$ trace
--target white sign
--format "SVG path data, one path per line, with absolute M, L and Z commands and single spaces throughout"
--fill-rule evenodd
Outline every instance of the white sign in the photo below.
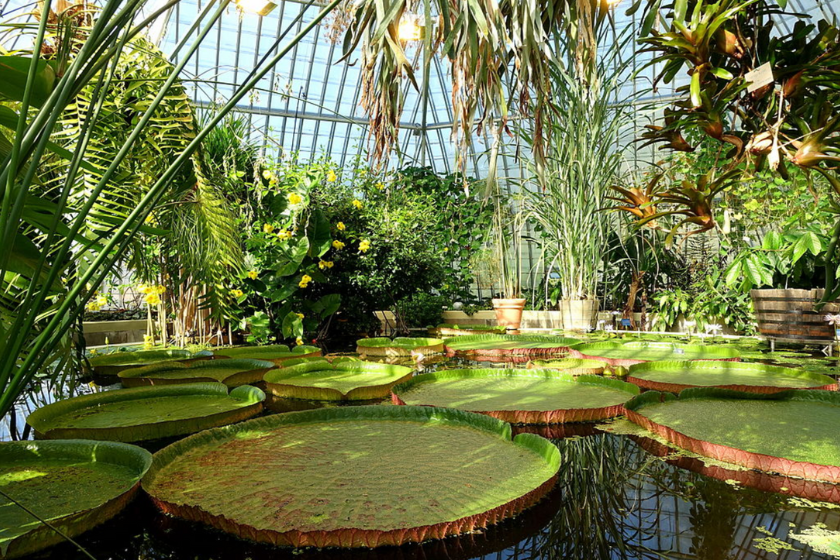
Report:
M 747 89 L 749 93 L 751 93 L 758 89 L 770 84 L 774 81 L 774 78 L 771 64 L 768 62 L 747 73 L 744 77 L 748 85 Z

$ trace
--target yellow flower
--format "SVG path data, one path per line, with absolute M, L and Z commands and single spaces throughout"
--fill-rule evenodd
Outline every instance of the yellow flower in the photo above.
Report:
M 337 179 L 336 173 L 332 170 L 329 170 L 327 174 L 327 181 L 330 182 L 335 182 Z
M 296 316 L 301 319 L 301 320 L 305 318 L 305 315 L 301 313 L 296 313 Z
M 149 343 L 153 343 L 154 341 L 154 336 L 147 334 L 145 334 L 144 336 L 143 334 L 144 342 Z
M 140 283 L 137 288 L 137 292 L 143 294 L 149 293 L 149 289 L 151 289 L 146 284 Z
M 448 247 L 444 247 L 443 250 L 443 252 L 448 252 L 449 250 L 449 248 Z
M 229 294 L 236 298 L 238 298 L 242 296 L 243 295 L 243 291 L 239 289 L 232 289 Z
M 368 240 L 364 240 L 360 242 L 359 247 L 359 251 L 364 253 L 368 251 L 370 247 L 370 243 Z
M 263 170 L 262 175 L 262 177 L 266 180 L 270 180 L 273 178 L 273 174 L 268 170 Z
M 321 260 L 319 263 L 319 268 L 322 270 L 332 268 L 334 264 L 332 261 L 327 261 Z
M 161 302 L 160 296 L 156 293 L 149 293 L 144 299 L 144 301 L 148 304 L 153 306 L 155 305 L 159 305 Z
M 272 233 L 275 229 L 275 227 L 271 224 L 265 224 L 263 227 L 264 234 L 265 233 L 269 234 Z
M 301 337 L 297 337 L 296 340 L 296 345 L 299 346 L 303 345 L 303 341 Z
M 376 188 L 379 190 L 384 190 L 385 188 L 385 186 L 383 182 L 379 182 L 376 184 Z
M 155 217 L 153 213 L 151 213 L 145 218 L 144 222 L 147 224 L 151 224 L 153 225 L 157 223 Z
M 336 250 L 340 250 L 344 248 L 346 244 L 338 240 L 333 240 L 332 245 Z
M 106 297 L 101 295 L 99 295 L 95 300 L 95 304 L 100 307 L 107 305 L 108 301 Z
M 165 293 L 166 291 L 166 287 L 162 285 L 158 285 L 153 289 L 155 294 L 161 295 Z
M 355 208 L 360 209 L 363 207 L 363 202 L 357 199 L 354 199 L 352 203 Z
M 248 278 L 255 280 L 257 279 L 258 275 L 257 271 L 253 270 L 252 270 L 247 273 Z
M 295 205 L 299 204 L 302 202 L 303 198 L 297 193 L 289 193 L 288 198 L 290 204 Z
M 93 356 L 97 355 L 98 354 L 98 350 L 94 348 L 90 350 L 90 355 Z
M 293 234 L 289 231 L 285 229 L 278 231 L 277 236 L 281 239 L 287 239 L 291 238 Z
M 310 281 L 311 283 L 312 279 L 309 275 L 304 274 L 301 279 L 299 283 L 299 287 L 304 289 L 308 287 Z
M 342 231 L 344 231 L 346 228 L 345 224 L 342 222 L 338 222 L 336 225 L 337 230 Z

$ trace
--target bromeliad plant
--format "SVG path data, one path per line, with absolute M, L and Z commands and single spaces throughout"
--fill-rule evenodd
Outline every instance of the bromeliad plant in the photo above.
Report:
M 707 138 L 718 144 L 718 166 L 727 171 L 739 169 L 743 171 L 768 169 L 787 179 L 791 166 L 822 175 L 834 191 L 829 193 L 840 196 L 840 32 L 834 22 L 827 19 L 809 20 L 808 16 L 787 12 L 787 0 L 677 0 L 665 6 L 660 0 L 637 0 L 628 12 L 632 13 L 644 6 L 640 41 L 652 55 L 650 63 L 658 69 L 655 83 L 671 84 L 683 72 L 689 76 L 688 83 L 675 87 L 678 98 L 666 111 L 664 126 L 650 127 L 644 136 L 648 143 L 661 144 L 672 150 L 692 151 L 696 148 L 685 138 Z M 825 303 L 840 296 L 840 287 L 837 282 L 837 241 L 840 236 L 840 223 L 838 219 L 825 261 Z M 714 227 L 712 197 L 700 212 L 691 196 L 673 200 L 703 229 Z M 793 21 L 790 32 L 777 28 L 776 24 L 782 17 Z
M 119 142 L 113 158 L 101 169 L 87 159 L 96 124 L 110 116 L 103 110 L 124 48 L 178 2 L 170 0 L 146 15 L 143 0 L 104 0 L 89 18 L 75 18 L 80 7 L 55 13 L 48 0 L 39 6 L 36 24 L 23 27 L 16 22 L 3 24 L 4 28 L 33 39 L 29 50 L 0 55 L 0 94 L 3 100 L 0 122 L 4 129 L 0 139 L 0 368 L 0 415 L 4 415 L 38 372 L 56 375 L 66 372 L 74 356 L 69 333 L 84 312 L 85 305 L 115 265 L 120 262 L 154 206 L 194 155 L 204 137 L 292 48 L 340 2 L 331 1 L 285 46 L 251 70 L 217 114 L 174 152 L 162 155 L 160 168 L 143 183 L 130 183 L 134 196 L 126 206 L 117 187 L 123 162 L 177 85 L 179 74 L 212 28 L 226 12 L 229 1 L 206 5 L 193 25 L 174 48 L 179 62 L 147 97 L 143 112 L 127 115 L 132 128 Z M 63 147 L 51 137 L 62 117 L 82 100 L 87 105 L 73 152 Z M 40 175 L 48 157 L 67 159 L 65 174 L 46 189 Z M 81 171 L 99 176 L 79 189 Z M 89 231 L 86 226 L 94 219 L 110 226 Z M 90 98 L 79 99 L 80 92 L 92 85 Z

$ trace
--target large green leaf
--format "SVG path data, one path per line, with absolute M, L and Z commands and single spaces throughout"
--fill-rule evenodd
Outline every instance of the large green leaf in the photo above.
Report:
M 35 429 L 37 437 L 49 439 L 83 439 L 131 442 L 160 439 L 194 433 L 202 430 L 234 423 L 253 417 L 261 412 L 265 394 L 255 387 L 243 386 L 230 391 L 221 383 L 198 383 L 185 385 L 143 387 L 116 391 L 107 391 L 59 401 L 41 408 L 29 415 L 26 422 Z
M 455 410 L 426 407 L 338 407 L 276 415 L 201 433 L 171 445 L 155 455 L 153 464 L 142 485 L 159 506 L 176 515 L 188 515 L 192 511 L 201 511 L 201 522 L 263 542 L 300 546 L 372 547 L 427 540 L 472 531 L 517 514 L 551 490 L 560 464 L 560 451 L 547 440 L 527 433 L 512 438 L 510 425 L 488 417 Z M 266 495 L 283 496 L 282 503 L 264 499 Z
M 332 241 L 330 223 L 323 211 L 319 210 L 315 210 L 311 215 L 308 233 L 310 244 L 309 255 L 316 258 L 323 256 L 330 250 Z
M 0 479 L 3 493 L 0 497 L 0 557 L 15 558 L 36 552 L 65 541 L 67 536 L 72 538 L 106 521 L 121 511 L 131 500 L 139 487 L 139 481 L 152 464 L 152 455 L 147 451 L 135 446 L 119 443 L 76 440 L 56 441 L 24 441 L 0 443 Z M 8 500 L 6 495 L 37 514 L 52 526 L 45 525 L 24 509 Z
M 342 362 L 328 362 L 324 360 L 313 360 L 305 363 L 278 369 L 267 373 L 264 378 L 268 390 L 277 396 L 311 400 L 364 400 L 381 399 L 388 395 L 392 386 L 412 376 L 412 369 L 401 366 L 362 361 Z
M 256 383 L 262 380 L 263 374 L 276 365 L 268 360 L 239 359 L 203 360 L 188 364 L 176 362 L 159 364 L 124 370 L 119 373 L 120 380 L 125 387 L 136 387 L 148 385 L 171 385 L 214 382 L 223 383 L 229 387 L 236 387 Z
M 447 407 L 487 414 L 509 422 L 547 424 L 599 420 L 622 414 L 624 402 L 639 394 L 638 387 L 618 380 L 586 375 L 576 376 L 560 371 L 549 369 L 453 369 L 420 375 L 394 387 L 395 401 L 410 405 Z
M 276 270 L 276 274 L 282 277 L 296 274 L 309 251 L 310 243 L 308 237 L 302 237 L 290 244 L 285 261 L 280 263 Z
M 840 394 L 833 391 L 788 391 L 771 394 L 760 394 L 718 389 L 701 388 L 683 390 L 678 398 L 664 398 L 662 393 L 651 391 L 629 402 L 626 407 L 639 416 L 631 415 L 631 420 L 643 422 L 671 441 L 690 446 L 690 450 L 730 462 L 751 468 L 781 470 L 787 475 L 840 483 L 840 448 L 837 444 L 836 426 L 840 423 Z
M 13 55 L 0 56 L 0 99 L 4 98 L 13 101 L 22 101 L 24 95 L 29 69 L 32 59 L 29 57 Z M 39 60 L 34 80 L 31 87 L 30 105 L 34 107 L 41 107 L 55 87 L 56 76 L 52 63 L 44 60 Z

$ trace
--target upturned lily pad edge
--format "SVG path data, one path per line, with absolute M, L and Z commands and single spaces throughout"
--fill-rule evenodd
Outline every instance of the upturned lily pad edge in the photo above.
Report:
M 349 407 L 325 408 L 264 417 L 234 425 L 205 431 L 188 437 L 169 446 L 156 453 L 151 467 L 143 478 L 142 487 L 156 506 L 165 513 L 189 520 L 203 523 L 248 540 L 282 546 L 327 548 L 331 547 L 350 548 L 392 546 L 443 538 L 474 531 L 516 516 L 537 503 L 551 491 L 556 484 L 561 460 L 558 448 L 548 440 L 532 434 L 519 434 L 513 438 L 511 425 L 490 417 L 454 409 L 404 406 L 400 407 L 353 406 Z M 327 531 L 293 531 L 280 532 L 256 529 L 207 512 L 198 507 L 172 503 L 156 498 L 153 492 L 154 481 L 161 470 L 182 454 L 207 442 L 222 440 L 240 431 L 280 427 L 284 425 L 331 422 L 354 421 L 361 419 L 369 419 L 442 422 L 464 426 L 488 432 L 532 452 L 546 462 L 553 475 L 531 491 L 487 512 L 433 525 L 392 530 L 355 529 L 351 528 Z
M 392 387 L 409 379 L 413 376 L 413 369 L 403 366 L 353 360 L 341 360 L 330 362 L 326 360 L 314 360 L 283 368 L 274 369 L 266 373 L 263 378 L 267 390 L 274 396 L 299 400 L 322 401 L 369 401 L 387 398 L 390 394 Z M 281 381 L 298 373 L 304 373 L 317 370 L 325 367 L 337 370 L 353 371 L 366 369 L 390 371 L 396 376 L 384 383 L 380 383 L 353 388 L 345 393 L 335 388 L 297 385 L 284 383 Z
M 715 388 L 693 388 L 682 391 L 678 396 L 668 393 L 653 391 L 646 392 L 625 403 L 626 416 L 630 421 L 659 436 L 676 446 L 702 456 L 759 471 L 821 482 L 840 483 L 840 467 L 793 460 L 769 455 L 751 452 L 723 444 L 712 443 L 686 435 L 668 426 L 654 422 L 640 412 L 644 407 L 676 400 L 725 399 L 815 401 L 840 406 L 840 393 L 823 391 L 809 391 L 793 390 L 768 394 L 746 392 Z
M 266 393 L 255 387 L 246 385 L 228 391 L 228 387 L 221 383 L 190 383 L 174 385 L 146 386 L 91 394 L 59 401 L 40 408 L 29 415 L 26 421 L 33 428 L 37 439 L 81 439 L 101 441 L 115 441 L 127 443 L 153 440 L 189 434 L 203 430 L 249 419 L 262 411 Z M 240 407 L 210 415 L 186 419 L 154 422 L 131 426 L 92 428 L 49 428 L 50 419 L 95 404 L 158 397 L 176 397 L 181 395 L 225 396 L 247 404 Z
M 442 370 L 415 376 L 404 382 L 394 386 L 391 390 L 392 404 L 407 406 L 401 395 L 420 384 L 446 379 L 489 377 L 540 377 L 564 382 L 596 385 L 626 392 L 632 397 L 640 394 L 638 386 L 620 380 L 591 375 L 572 375 L 561 370 L 543 369 L 501 369 L 483 368 Z M 485 415 L 516 425 L 544 425 L 599 421 L 623 415 L 625 410 L 622 404 L 602 407 L 567 409 L 557 409 L 548 411 L 538 410 L 517 410 L 467 411 L 474 413 Z M 421 404 L 413 406 L 435 406 Z
M 789 368 L 758 363 L 740 362 L 739 368 L 761 370 L 783 374 L 788 376 L 807 379 L 822 384 L 809 387 L 789 387 L 765 385 L 753 385 L 739 384 L 706 386 L 660 381 L 636 377 L 632 374 L 667 367 L 682 368 L 689 367 L 699 369 L 713 369 L 719 366 L 719 360 L 667 360 L 662 361 L 638 363 L 630 366 L 627 381 L 647 390 L 672 393 L 679 393 L 684 390 L 692 388 L 708 388 L 712 387 L 737 391 L 769 394 L 793 390 L 815 390 L 838 391 L 840 387 L 837 381 L 825 375 L 794 368 Z
M 203 360 L 191 363 L 174 362 L 162 363 L 121 371 L 118 375 L 123 386 L 131 388 L 152 385 L 174 385 L 194 383 L 209 383 L 220 382 L 216 379 L 208 376 L 202 377 L 200 374 L 202 369 L 220 367 L 241 366 L 248 369 L 243 369 L 228 376 L 222 382 L 229 387 L 235 387 L 259 382 L 267 371 L 276 367 L 275 363 L 267 360 L 241 359 L 224 359 Z M 196 377 L 188 378 L 169 379 L 160 377 L 154 377 L 155 373 L 176 369 L 184 369 L 196 373 Z
M 105 462 L 111 462 L 131 468 L 135 471 L 134 482 L 126 491 L 105 501 L 98 507 L 70 514 L 50 521 L 52 525 L 71 538 L 82 534 L 116 516 L 135 498 L 139 491 L 142 477 L 147 473 L 153 463 L 152 454 L 142 448 L 125 443 L 76 439 L 63 440 L 0 442 L 0 457 L 14 452 L 23 453 L 37 450 L 38 456 L 32 459 L 42 460 L 44 455 L 76 457 L 81 460 L 90 459 L 91 453 L 96 452 L 102 455 L 95 457 Z M 37 528 L 0 544 L 0 557 L 7 559 L 17 558 L 37 552 L 67 541 L 64 537 L 45 525 L 41 525 Z M 2 462 L 9 460 L 4 457 Z
M 645 341 L 631 341 L 625 342 L 603 341 L 602 342 L 584 343 L 574 345 L 569 348 L 569 357 L 575 358 L 596 360 L 605 362 L 612 367 L 628 367 L 632 365 L 648 362 L 652 360 L 629 358 L 612 358 L 598 355 L 592 351 L 613 348 L 626 344 L 636 342 L 647 342 Z M 688 344 L 670 343 L 677 347 L 681 348 L 692 347 L 701 347 L 711 351 L 711 353 L 726 354 L 730 355 L 724 356 L 704 358 L 699 358 L 691 361 L 724 361 L 741 362 L 740 353 L 728 347 L 697 344 Z
M 460 355 L 493 356 L 547 356 L 567 353 L 572 346 L 581 343 L 581 340 L 567 337 L 550 335 L 508 334 L 475 334 L 444 339 L 444 347 L 447 355 L 452 356 Z M 481 342 L 489 340 L 497 340 L 501 342 L 517 341 L 526 342 L 556 342 L 559 346 L 542 348 L 458 348 L 457 344 L 461 346 L 474 342 Z

